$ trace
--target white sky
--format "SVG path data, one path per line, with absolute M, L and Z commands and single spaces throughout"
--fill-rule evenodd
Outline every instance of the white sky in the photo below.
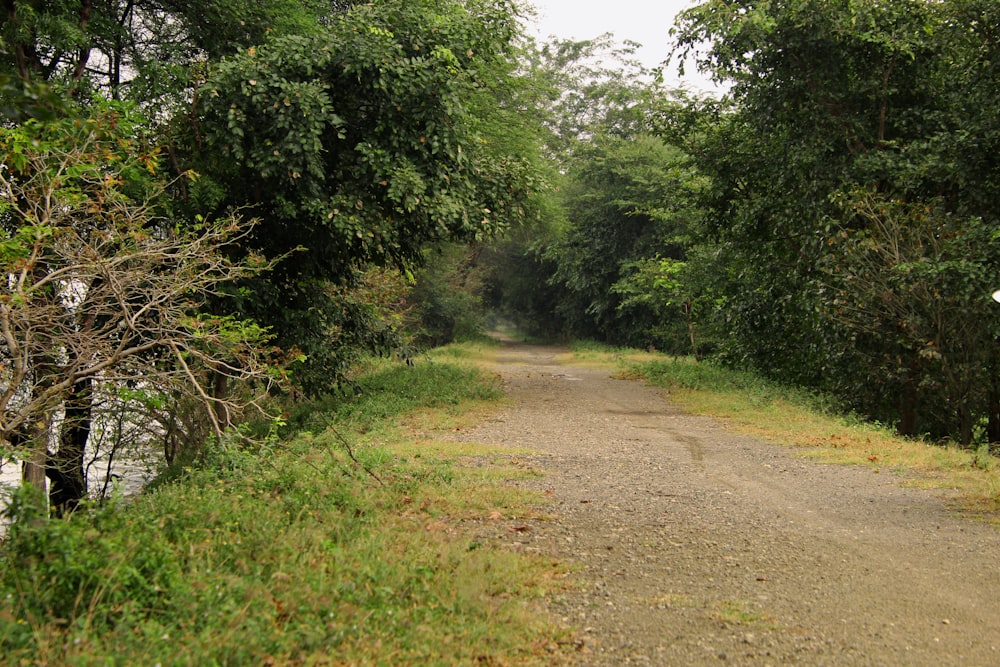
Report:
M 538 9 L 537 25 L 528 30 L 543 40 L 551 35 L 564 39 L 590 39 L 607 32 L 613 33 L 617 43 L 630 40 L 643 44 L 636 57 L 647 67 L 655 67 L 667 59 L 672 45 L 669 33 L 677 13 L 691 6 L 698 4 L 698 0 L 528 0 Z M 678 77 L 675 63 L 665 71 L 668 86 L 684 84 L 693 91 L 716 91 L 716 87 L 690 63 L 683 79 Z

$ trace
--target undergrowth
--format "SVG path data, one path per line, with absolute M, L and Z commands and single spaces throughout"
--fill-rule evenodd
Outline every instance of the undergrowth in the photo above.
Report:
M 188 468 L 130 502 L 83 509 L 67 520 L 46 519 L 29 492 L 21 492 L 10 506 L 15 522 L 0 551 L 0 651 L 4 664 L 97 665 L 390 665 L 545 664 L 543 647 L 554 632 L 531 605 L 559 573 L 555 562 L 513 552 L 489 536 L 504 532 L 503 518 L 529 515 L 538 499 L 504 482 L 525 473 L 503 465 L 507 455 L 471 444 L 434 441 L 432 445 L 410 437 L 399 426 L 414 412 L 430 410 L 459 413 L 498 399 L 497 381 L 471 368 L 438 362 L 408 365 L 378 364 L 358 379 L 361 394 L 329 398 L 296 409 L 283 436 L 249 452 L 230 441 L 211 448 L 203 465 Z M 493 458 L 491 478 L 462 463 L 469 454 Z

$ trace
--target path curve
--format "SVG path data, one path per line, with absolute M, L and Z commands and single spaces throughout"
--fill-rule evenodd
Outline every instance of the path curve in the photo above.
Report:
M 533 485 L 551 495 L 550 518 L 509 535 L 514 547 L 554 554 L 576 566 L 569 589 L 549 605 L 577 637 L 579 665 L 640 665 L 1000 665 L 1000 530 L 954 515 L 934 493 L 900 487 L 893 476 L 857 467 L 825 465 L 797 459 L 785 448 L 729 432 L 713 419 L 688 415 L 671 405 L 662 391 L 638 382 L 612 379 L 608 370 L 569 363 L 558 348 L 508 344 L 498 352 L 496 366 L 512 398 L 512 407 L 461 437 L 487 443 L 526 448 L 538 453 L 521 460 L 545 472 Z

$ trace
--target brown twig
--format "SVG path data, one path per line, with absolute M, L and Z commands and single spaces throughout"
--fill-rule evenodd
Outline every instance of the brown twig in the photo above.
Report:
M 358 458 L 354 455 L 353 449 L 350 443 L 336 428 L 330 427 L 328 430 L 340 441 L 351 460 L 365 471 L 370 476 L 378 482 L 380 486 L 386 486 L 383 480 L 367 466 L 360 462 Z

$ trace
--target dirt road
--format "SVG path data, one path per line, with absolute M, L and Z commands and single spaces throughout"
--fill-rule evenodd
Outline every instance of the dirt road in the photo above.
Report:
M 816 464 L 795 458 L 789 450 L 729 432 L 710 419 L 682 414 L 655 388 L 609 377 L 609 371 L 562 363 L 555 348 L 508 345 L 498 353 L 497 364 L 514 402 L 511 408 L 462 438 L 531 449 L 538 453 L 521 460 L 545 473 L 536 484 L 552 497 L 549 520 L 532 522 L 529 530 L 508 533 L 513 547 L 555 554 L 577 566 L 570 590 L 550 602 L 552 611 L 574 630 L 582 648 L 575 654 L 582 665 L 1000 665 L 1000 530 L 952 514 L 942 499 L 930 492 L 901 488 L 893 476 L 859 468 Z

